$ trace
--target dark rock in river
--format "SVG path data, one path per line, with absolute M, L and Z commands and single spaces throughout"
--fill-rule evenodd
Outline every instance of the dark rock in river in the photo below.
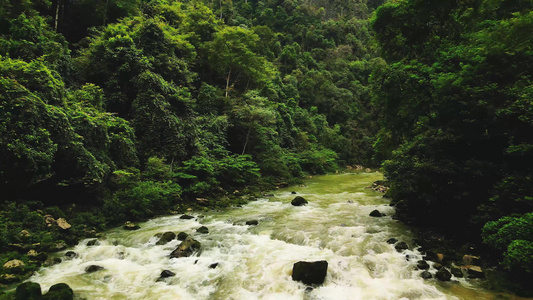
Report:
M 456 277 L 459 277 L 460 278 L 464 276 L 460 268 L 456 267 L 451 267 L 451 274 Z
M 44 267 L 48 267 L 61 263 L 62 261 L 61 259 L 56 257 L 57 258 L 50 258 L 46 260 L 43 264 Z
M 291 202 L 292 205 L 295 206 L 300 206 L 308 204 L 308 201 L 304 198 L 300 196 L 296 196 Z
M 74 292 L 73 291 L 67 284 L 63 283 L 59 283 L 50 287 L 49 291 L 41 298 L 44 300 L 72 300 L 74 296 Z
M 401 251 L 409 249 L 408 245 L 404 242 L 400 242 L 395 245 L 395 249 L 399 252 L 401 252 Z
M 291 194 L 298 194 L 294 191 L 292 191 Z
M 166 278 L 173 277 L 176 275 L 175 273 L 169 270 L 163 270 L 160 275 L 160 276 L 157 280 L 158 282 L 161 281 Z
M 199 242 L 188 236 L 170 255 L 171 258 L 178 258 L 191 256 L 193 253 L 200 250 L 201 246 L 200 242 Z
M 430 266 L 429 265 L 427 262 L 428 261 L 423 260 L 419 260 L 417 263 L 417 268 L 421 270 L 428 270 Z
M 423 279 L 430 279 L 432 278 L 432 274 L 429 271 L 425 270 L 427 271 L 423 271 L 420 275 Z
M 220 264 L 218 263 L 214 263 L 210 265 L 209 266 L 210 269 L 214 269 Z
M 390 244 L 395 244 L 398 240 L 395 238 L 391 238 L 387 240 L 387 243 Z
M 87 267 L 86 266 L 85 271 L 87 273 L 93 273 L 104 269 L 104 267 L 96 265 L 91 265 Z
M 256 220 L 249 220 L 248 222 L 247 220 L 245 224 L 248 225 L 258 225 L 258 221 Z
M 300 261 L 293 265 L 292 279 L 295 281 L 299 281 L 305 284 L 310 285 L 315 284 L 319 285 L 323 283 L 327 274 L 328 263 L 325 261 L 308 262 Z
M 15 296 L 14 300 L 38 300 L 42 299 L 42 293 L 40 284 L 33 282 L 29 281 L 21 284 L 16 288 Z
M 130 221 L 127 221 L 123 226 L 124 229 L 129 230 L 136 230 L 140 228 L 141 227 L 137 225 Z
M 372 217 L 382 217 L 386 215 L 384 214 L 383 214 L 377 210 L 373 210 L 369 215 Z
M 100 242 L 96 239 L 91 239 L 93 240 L 89 240 L 87 243 L 87 246 L 96 246 L 100 245 Z
M 209 229 L 205 226 L 201 226 L 201 227 L 197 229 L 197 232 L 201 234 L 207 234 L 209 233 Z
M 171 241 L 175 239 L 176 238 L 176 234 L 173 232 L 167 232 L 163 233 L 159 240 L 156 243 L 156 245 L 162 245 L 166 244 Z
M 78 257 L 79 256 L 76 252 L 72 251 L 67 251 L 65 254 L 65 256 L 69 258 L 69 259 L 73 259 Z
M 451 274 L 447 269 L 443 268 L 441 268 L 436 274 L 435 276 L 438 280 L 443 281 L 450 281 L 452 275 Z
M 183 241 L 187 238 L 188 234 L 184 232 L 180 232 L 179 234 L 178 232 L 177 238 L 178 240 Z
M 467 266 L 465 267 L 467 271 L 468 277 L 470 279 L 478 279 L 485 278 L 485 276 L 483 271 L 480 266 L 476 266 L 470 265 L 472 266 Z
M 188 215 L 185 214 L 181 216 L 180 219 L 189 220 L 189 219 L 193 219 L 196 217 Z

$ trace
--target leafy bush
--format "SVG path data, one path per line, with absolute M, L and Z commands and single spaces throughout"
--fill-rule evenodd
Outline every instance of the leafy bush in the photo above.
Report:
M 513 270 L 522 270 L 533 274 L 533 213 L 528 213 L 519 217 L 506 216 L 496 221 L 488 222 L 483 229 L 483 238 L 484 242 L 501 251 L 504 257 L 503 264 L 506 268 Z

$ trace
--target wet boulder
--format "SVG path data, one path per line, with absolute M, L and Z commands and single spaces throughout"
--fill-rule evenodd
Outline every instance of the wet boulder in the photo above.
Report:
M 428 270 L 430 266 L 429 265 L 427 262 L 428 261 L 423 260 L 419 260 L 417 263 L 417 268 L 421 270 Z
M 410 248 L 409 247 L 405 242 L 400 242 L 395 245 L 395 249 L 399 252 L 401 252 Z
M 214 269 L 218 267 L 217 266 L 220 264 L 218 263 L 214 263 L 210 265 L 209 266 L 210 269 Z
M 387 240 L 387 243 L 390 244 L 394 244 L 399 241 L 395 238 L 391 238 Z
M 188 234 L 184 232 L 180 232 L 179 234 L 178 232 L 177 238 L 178 240 L 183 241 L 187 238 Z
M 33 282 L 29 281 L 21 284 L 16 288 L 15 296 L 14 300 L 40 300 L 42 297 L 42 293 L 40 284 Z
M 93 240 L 89 240 L 86 245 L 90 247 L 92 246 L 96 246 L 100 245 L 100 242 L 96 239 L 91 239 Z
M 73 291 L 67 284 L 63 283 L 59 283 L 50 287 L 48 292 L 41 298 L 44 300 L 72 300 L 74 297 L 74 293 Z
M 291 202 L 292 205 L 295 206 L 302 206 L 308 204 L 308 201 L 304 198 L 300 196 L 296 196 Z
M 79 256 L 76 252 L 72 251 L 67 251 L 65 254 L 66 257 L 70 259 L 73 259 L 78 257 Z
M 452 275 L 451 274 L 446 268 L 441 268 L 436 274 L 435 276 L 438 280 L 443 281 L 450 281 Z
M 258 225 L 258 221 L 256 220 L 249 220 L 248 222 L 247 220 L 245 224 L 248 225 L 252 226 L 253 225 Z
M 49 267 L 58 264 L 62 262 L 61 258 L 54 257 L 56 258 L 48 258 L 43 264 L 44 267 Z
M 459 277 L 460 278 L 464 276 L 460 268 L 456 267 L 453 267 L 452 265 L 451 270 L 451 274 L 456 277 Z
M 163 270 L 160 275 L 160 276 L 157 280 L 158 282 L 164 280 L 166 278 L 173 277 L 177 274 L 169 270 Z
M 124 225 L 123 224 L 123 229 L 128 230 L 136 230 L 140 228 L 140 226 L 139 226 L 134 223 L 130 221 L 126 221 Z
M 192 255 L 195 252 L 199 251 L 201 247 L 201 243 L 194 239 L 189 236 L 170 254 L 170 258 L 175 258 L 188 257 Z
M 197 229 L 197 232 L 201 234 L 207 234 L 209 233 L 209 229 L 205 226 L 201 226 L 201 227 Z
M 423 271 L 420 275 L 423 279 L 430 279 L 432 278 L 432 274 L 428 271 L 427 270 Z
M 369 216 L 374 217 L 382 217 L 386 215 L 382 213 L 377 210 L 373 210 L 369 215 Z
M 92 273 L 105 269 L 104 267 L 97 265 L 91 265 L 87 267 L 86 266 L 85 271 L 87 273 Z
M 180 216 L 180 219 L 187 220 L 196 218 L 194 216 L 183 214 L 185 215 Z
M 163 245 L 168 243 L 176 238 L 176 234 L 173 232 L 166 232 L 162 234 L 160 238 L 156 243 L 156 245 Z
M 321 261 L 309 262 L 299 261 L 293 265 L 292 279 L 295 281 L 299 281 L 305 284 L 310 285 L 319 285 L 323 283 L 327 274 L 328 262 L 326 261 Z

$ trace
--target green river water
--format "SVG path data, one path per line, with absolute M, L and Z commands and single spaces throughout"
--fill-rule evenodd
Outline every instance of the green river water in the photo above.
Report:
M 306 180 L 305 185 L 277 190 L 274 196 L 253 201 L 241 208 L 233 208 L 218 212 L 190 213 L 197 218 L 189 220 L 179 219 L 180 215 L 156 218 L 141 224 L 141 230 L 127 231 L 118 228 L 107 232 L 100 245 L 87 247 L 87 239 L 72 249 L 79 257 L 39 271 L 31 280 L 40 283 L 45 292 L 54 283 L 64 282 L 70 285 L 79 299 L 333 299 L 515 299 L 510 296 L 498 295 L 482 288 L 479 281 L 454 278 L 447 283 L 421 279 L 415 262 L 423 256 L 413 247 L 413 234 L 408 227 L 393 219 L 394 209 L 382 195 L 366 187 L 383 176 L 378 171 L 312 177 Z M 305 292 L 305 286 L 291 279 L 292 266 L 296 261 L 328 260 L 329 265 L 325 283 L 309 292 Z M 169 255 L 180 242 L 175 240 L 165 245 L 155 245 L 158 239 L 153 235 L 168 231 L 189 233 L 202 243 L 202 252 L 197 256 L 170 260 Z M 399 253 L 387 241 L 391 236 L 408 243 L 412 249 Z M 289 203 L 295 196 L 292 190 L 309 201 L 308 206 L 294 207 Z M 156 282 L 162 270 L 171 270 L 177 276 Z M 84 273 L 86 267 L 94 264 L 102 266 L 104 270 L 89 274 Z M 368 215 L 374 209 L 380 210 L 387 217 L 373 218 Z M 209 234 L 196 234 L 195 230 L 203 225 L 209 227 Z M 247 220 L 259 220 L 259 226 L 245 226 Z M 216 269 L 208 267 L 218 262 Z

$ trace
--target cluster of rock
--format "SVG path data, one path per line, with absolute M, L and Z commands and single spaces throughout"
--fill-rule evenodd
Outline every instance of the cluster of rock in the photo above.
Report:
M 367 187 L 381 193 L 385 193 L 387 192 L 389 188 L 384 181 L 380 180 L 373 182 L 372 185 Z
M 37 283 L 33 282 L 26 282 L 19 285 L 16 290 L 14 299 L 17 300 L 72 300 L 74 297 L 74 292 L 67 284 L 63 283 L 59 283 L 51 286 L 46 294 L 42 294 L 41 286 Z
M 417 261 L 416 268 L 422 271 L 420 276 L 425 279 L 435 278 L 441 281 L 450 281 L 452 277 L 461 278 L 465 277 L 469 279 L 480 279 L 485 278 L 484 270 L 479 265 L 481 257 L 468 254 L 461 256 L 454 251 L 452 247 L 446 246 L 443 237 L 427 236 L 416 241 L 420 246 L 420 250 L 424 255 L 423 259 Z M 395 238 L 390 238 L 387 242 L 395 245 L 395 248 L 399 253 L 410 248 L 405 242 L 400 242 Z

